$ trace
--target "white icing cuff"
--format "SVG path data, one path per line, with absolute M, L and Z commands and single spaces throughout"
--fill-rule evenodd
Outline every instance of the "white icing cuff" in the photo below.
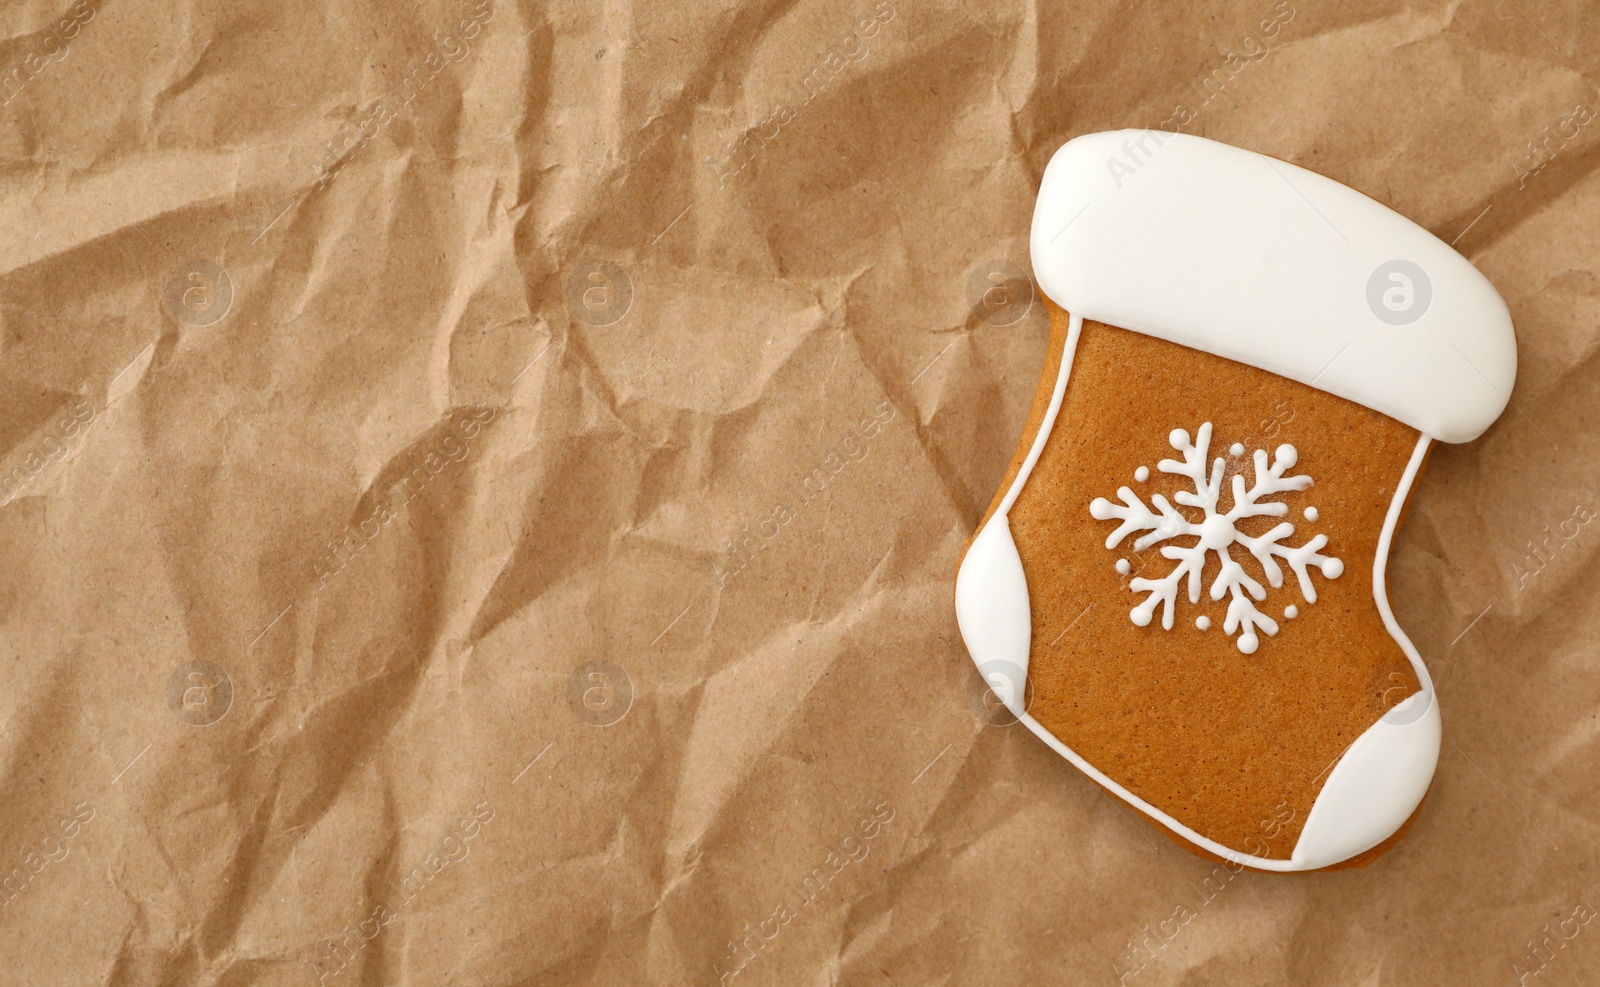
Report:
M 1202 138 L 1147 130 L 1088 134 L 1063 145 L 1046 167 L 1033 218 L 1031 251 L 1036 277 L 1045 294 L 1073 315 L 1134 330 L 1274 372 L 1378 410 L 1432 437 L 1459 443 L 1476 438 L 1497 418 L 1509 400 L 1516 369 L 1515 337 L 1507 307 L 1493 286 L 1472 264 L 1428 231 L 1357 191 L 1295 165 Z

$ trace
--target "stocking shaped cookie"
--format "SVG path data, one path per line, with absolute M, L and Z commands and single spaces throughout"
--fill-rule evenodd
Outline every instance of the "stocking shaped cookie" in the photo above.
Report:
M 1515 338 L 1506 305 L 1486 278 L 1446 244 L 1386 207 L 1330 179 L 1266 156 L 1191 136 L 1133 131 L 1085 135 L 1060 148 L 1045 170 L 1031 229 L 1032 263 L 1052 319 L 1049 355 L 1015 458 L 957 569 L 955 603 L 961 634 L 984 679 L 1022 724 L 1102 786 L 1197 851 L 1266 871 L 1299 871 L 1367 863 L 1394 842 L 1423 802 L 1442 742 L 1439 709 L 1426 665 L 1392 614 L 1384 581 L 1388 551 L 1432 441 L 1468 442 L 1484 431 L 1506 406 L 1516 370 Z

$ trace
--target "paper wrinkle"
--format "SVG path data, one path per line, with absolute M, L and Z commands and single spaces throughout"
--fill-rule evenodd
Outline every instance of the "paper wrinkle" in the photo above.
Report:
M 975 522 L 974 503 L 968 493 L 964 469 L 948 461 L 930 430 L 943 404 L 937 395 L 929 410 L 918 422 L 914 431 L 914 437 L 940 484 L 944 496 L 963 518 L 971 517 Z M 865 340 L 851 332 L 860 360 L 888 397 L 901 409 L 921 409 L 910 387 L 902 383 L 903 373 L 887 356 L 881 360 Z M 966 337 L 963 330 L 958 328 L 944 331 L 956 335 L 952 351 L 959 349 Z M 937 353 L 944 347 L 937 334 L 934 339 L 939 345 L 932 352 Z
M 855 611 L 823 624 L 801 624 L 780 630 L 736 662 L 721 668 L 706 680 L 700 694 L 680 765 L 685 789 L 675 803 L 669 827 L 669 847 L 679 856 L 704 839 L 707 830 L 719 822 L 717 814 L 737 787 L 748 780 L 749 766 L 775 744 L 787 740 L 793 719 L 803 715 L 807 698 L 820 678 L 842 659 L 832 654 L 863 616 Z M 814 652 L 823 660 L 804 661 L 801 652 Z
M 35 150 L 39 170 L 27 189 L 13 188 L 0 201 L 0 221 L 12 229 L 32 231 L 28 236 L 7 237 L 0 245 L 0 276 L 69 254 L 101 240 L 120 240 L 131 250 L 150 245 L 144 230 L 162 220 L 195 207 L 227 204 L 232 198 L 233 151 L 204 152 L 187 149 L 162 152 L 134 152 L 108 166 L 67 157 L 68 151 L 46 144 Z

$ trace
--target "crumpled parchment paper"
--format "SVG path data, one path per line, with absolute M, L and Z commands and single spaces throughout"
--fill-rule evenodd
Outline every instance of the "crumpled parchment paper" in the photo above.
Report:
M 1596 10 L 1544 0 L 1475 3 L 913 4 L 905 0 L 557 5 L 507 0 L 291 0 L 269 4 L 19 0 L 0 11 L 0 784 L 0 981 L 36 985 L 1005 984 L 1488 984 L 1581 982 L 1599 955 L 1595 758 L 1600 749 L 1597 282 Z M 1274 154 L 1362 189 L 1452 242 L 1500 287 L 1517 321 L 1522 365 L 1510 410 L 1478 443 L 1436 449 L 1389 567 L 1394 609 L 1439 678 L 1447 743 L 1433 791 L 1408 839 L 1367 870 L 1287 878 L 1218 868 L 1171 844 L 986 703 L 952 619 L 952 566 L 1008 462 L 1044 357 L 1045 315 L 1029 278 L 1027 235 L 1039 173 L 1060 143 L 1094 129 L 1166 126 Z

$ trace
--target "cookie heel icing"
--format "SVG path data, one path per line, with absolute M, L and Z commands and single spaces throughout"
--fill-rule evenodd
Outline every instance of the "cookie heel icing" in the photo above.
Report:
M 1077 341 L 1082 328 L 1082 318 L 1073 313 L 1049 406 L 1030 450 L 997 509 L 984 524 L 960 563 L 956 583 L 956 611 L 958 627 L 971 657 L 985 681 L 1013 714 L 1024 716 L 1026 679 L 1031 649 L 1031 616 L 1026 578 L 1009 526 L 1008 514 L 1043 451 L 1063 401 Z
M 1435 694 L 1422 690 L 1398 705 L 1359 737 L 1338 760 L 1313 805 L 1291 856 L 1295 870 L 1311 870 L 1340 863 L 1375 847 L 1399 830 L 1417 809 L 1428 789 L 1436 767 L 1441 743 L 1441 719 Z
M 958 627 L 986 684 L 1015 716 L 1025 713 L 1025 682 L 1031 647 L 1031 621 L 1027 585 L 1023 567 L 1005 515 L 998 512 L 982 527 L 962 561 L 956 579 L 955 603 Z

